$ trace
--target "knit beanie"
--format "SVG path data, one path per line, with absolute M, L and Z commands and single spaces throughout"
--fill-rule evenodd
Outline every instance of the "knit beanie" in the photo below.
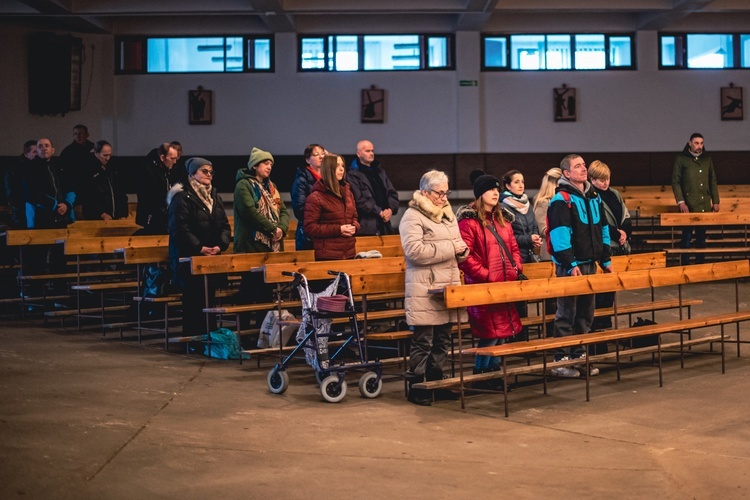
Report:
M 274 163 L 274 159 L 271 153 L 262 150 L 256 147 L 253 147 L 248 162 L 248 169 L 252 170 L 255 166 L 264 161 L 269 160 Z
M 486 174 L 481 170 L 473 170 L 470 175 L 470 180 L 473 185 L 473 192 L 476 199 L 480 198 L 484 193 L 494 188 L 501 189 L 500 181 L 494 176 Z
M 187 160 L 185 164 L 189 176 L 191 176 L 201 167 L 207 165 L 213 167 L 212 163 L 208 160 L 200 157 L 194 157 Z

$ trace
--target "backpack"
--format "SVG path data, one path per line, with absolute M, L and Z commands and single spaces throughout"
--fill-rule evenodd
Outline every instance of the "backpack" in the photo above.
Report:
M 549 218 L 546 214 L 546 224 L 544 232 L 544 236 L 545 240 L 547 253 L 552 256 L 553 252 L 549 231 Z M 568 209 L 571 209 L 571 201 L 570 194 L 566 191 L 559 191 L 564 201 L 566 202 Z

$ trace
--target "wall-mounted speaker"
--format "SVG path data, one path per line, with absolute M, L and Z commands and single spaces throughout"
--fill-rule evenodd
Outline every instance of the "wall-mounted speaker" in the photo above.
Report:
M 77 111 L 81 109 L 81 87 L 83 48 L 83 43 L 82 39 L 66 35 L 57 35 L 49 33 L 36 33 L 29 36 L 28 51 L 29 83 L 29 112 L 33 114 L 46 115 L 64 114 L 70 111 Z

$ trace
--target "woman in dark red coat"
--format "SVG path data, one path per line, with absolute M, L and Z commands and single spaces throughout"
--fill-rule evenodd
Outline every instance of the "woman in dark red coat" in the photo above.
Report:
M 321 167 L 322 178 L 316 182 L 311 193 L 306 200 L 304 215 L 304 231 L 313 241 L 316 260 L 333 260 L 353 258 L 356 254 L 355 241 L 354 235 L 360 230 L 354 198 L 348 183 L 344 180 L 345 174 L 345 168 L 343 158 L 334 154 L 328 153 L 323 160 Z
M 464 273 L 465 284 L 513 281 L 517 279 L 517 273 L 522 271 L 522 260 L 511 224 L 514 215 L 503 208 L 499 203 L 501 185 L 496 177 L 478 172 L 482 175 L 472 175 L 476 200 L 467 206 L 461 208 L 457 213 L 458 225 L 462 238 L 470 250 L 469 258 L 458 265 Z M 521 322 L 514 302 L 468 308 L 469 320 L 474 336 L 479 338 L 478 347 L 490 346 L 504 343 L 506 338 L 513 336 L 521 331 Z M 500 359 L 488 356 L 476 356 L 474 373 L 499 370 Z M 497 237 L 501 238 L 511 255 L 513 262 L 499 243 Z

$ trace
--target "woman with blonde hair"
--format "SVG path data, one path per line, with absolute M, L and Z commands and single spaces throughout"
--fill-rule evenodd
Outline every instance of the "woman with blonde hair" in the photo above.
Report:
M 562 177 L 562 171 L 559 167 L 555 167 L 548 170 L 543 177 L 540 189 L 534 200 L 533 208 L 540 234 L 543 240 L 540 250 L 540 261 L 548 261 L 552 260 L 550 255 L 547 251 L 545 236 L 546 230 L 546 217 L 550 199 L 554 196 L 559 179 Z

